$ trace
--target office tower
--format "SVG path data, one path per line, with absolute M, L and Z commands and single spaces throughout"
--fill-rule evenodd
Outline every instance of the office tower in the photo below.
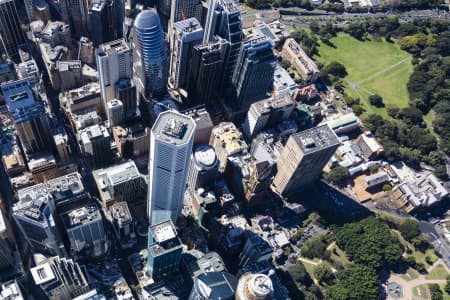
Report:
M 131 126 L 126 127 L 116 126 L 112 128 L 114 140 L 118 147 L 118 151 L 120 155 L 124 158 L 133 159 L 142 155 L 148 155 L 150 143 L 150 131 L 148 127 L 146 127 L 139 123 Z
M 3 270 L 13 265 L 15 260 L 11 240 L 9 228 L 7 228 L 8 224 L 2 211 L 0 211 L 0 270 Z
M 265 36 L 261 36 L 245 42 L 244 43 L 239 54 L 232 80 L 232 83 L 236 91 L 237 100 L 239 106 L 247 106 L 256 101 L 265 98 L 272 89 L 273 87 L 273 78 L 277 62 L 277 58 L 273 53 L 273 47 L 269 39 Z
M 108 31 L 109 27 L 107 21 L 107 11 L 106 7 L 107 5 L 106 0 L 97 0 L 92 2 L 88 13 L 89 19 L 89 24 L 90 38 L 96 47 L 97 46 L 107 41 Z
M 128 248 L 133 246 L 136 242 L 136 235 L 134 231 L 134 224 L 133 219 L 128 207 L 127 202 L 117 202 L 111 206 L 109 211 L 111 215 L 112 219 L 113 230 L 121 244 L 122 248 Z
M 4 82 L 17 79 L 16 78 L 16 72 L 17 74 L 18 79 L 24 79 L 20 77 L 21 75 L 20 69 L 22 69 L 18 66 L 23 66 L 23 62 L 17 65 L 14 64 L 14 62 L 7 58 L 6 59 L 0 58 L 0 82 Z M 34 63 L 34 60 L 29 61 Z
M 192 50 L 194 46 L 201 43 L 203 36 L 203 30 L 199 22 L 196 18 L 191 18 L 173 23 L 170 40 L 170 55 L 169 86 L 175 89 L 185 88 L 187 83 L 188 72 L 190 65 L 190 61 Z
M 214 41 L 217 36 L 226 40 L 229 44 L 229 48 L 226 54 L 224 71 L 223 72 L 223 86 L 228 87 L 231 83 L 232 78 L 243 39 L 241 17 L 240 13 L 239 2 L 235 0 L 211 0 L 209 3 L 208 13 L 204 30 L 204 37 L 203 42 L 206 43 Z
M 229 122 L 222 122 L 213 128 L 209 144 L 215 148 L 217 156 L 220 162 L 220 171 L 224 171 L 227 165 L 228 157 L 234 155 L 247 151 L 248 147 L 244 139 L 242 134 L 236 127 L 233 123 Z
M 155 10 L 151 9 L 142 11 L 136 18 L 134 23 L 133 38 L 132 42 L 134 51 L 133 56 L 133 67 L 135 83 L 138 87 L 139 95 L 147 99 L 151 97 L 158 97 L 164 95 L 166 91 L 167 80 L 168 76 L 167 59 L 167 50 L 159 17 Z
M 2 84 L 1 87 L 8 109 L 12 116 L 16 130 L 18 136 L 22 147 L 25 153 L 33 153 L 44 150 L 49 148 L 50 133 L 49 132 L 49 121 L 42 101 L 36 99 L 34 94 L 30 87 L 28 80 L 24 79 Z
M 87 0 L 68 0 L 68 10 L 71 17 L 72 33 L 77 38 L 84 36 L 88 33 L 88 9 L 89 9 Z
M 72 61 L 56 61 L 56 70 L 58 77 L 59 82 L 58 84 L 60 91 L 67 91 L 81 86 L 83 81 L 82 74 L 82 64 L 80 60 L 76 60 Z
M 239 266 L 244 267 L 250 265 L 254 263 L 266 262 L 270 262 L 272 258 L 273 250 L 269 243 L 259 236 L 255 234 L 250 233 L 239 256 Z
M 201 0 L 171 0 L 171 13 L 170 22 L 174 23 L 191 18 L 196 18 L 200 23 L 201 19 L 202 4 Z
M 71 259 L 61 258 L 58 255 L 44 260 L 30 270 L 32 276 L 35 284 L 40 287 L 49 299 L 72 299 L 89 291 L 90 290 L 86 276 L 78 264 Z
M 233 275 L 226 272 L 214 272 L 205 272 L 195 277 L 194 284 L 190 295 L 188 300 L 208 300 L 213 299 L 230 300 L 234 300 L 235 296 L 236 288 L 238 284 L 238 279 Z
M 111 142 L 109 133 L 106 127 L 102 125 L 93 125 L 83 129 L 78 132 L 78 137 L 79 143 L 81 147 L 82 152 L 86 158 L 89 165 L 97 168 L 109 163 L 112 159 Z
M 273 286 L 272 281 L 268 275 L 262 274 L 254 274 L 248 273 L 241 276 L 238 283 L 236 291 L 236 300 L 269 300 L 273 299 L 274 290 Z
M 115 126 L 121 124 L 124 118 L 124 107 L 122 101 L 115 99 L 114 99 L 107 103 L 107 108 L 109 119 L 109 125 L 111 126 Z
M 247 139 L 249 140 L 256 136 L 263 130 L 273 128 L 280 122 L 289 118 L 296 105 L 294 101 L 289 97 L 278 97 L 274 98 L 268 98 L 251 104 L 245 120 L 243 124 L 243 131 Z
M 228 47 L 228 44 L 225 39 L 218 38 L 215 42 L 209 42 L 205 44 L 198 45 L 193 47 L 190 63 L 190 71 L 188 79 L 188 96 L 191 103 L 202 104 L 209 106 L 213 106 L 215 97 L 221 84 L 222 74 L 224 62 Z
M 181 241 L 171 220 L 153 225 L 149 227 L 148 238 L 148 245 L 147 268 L 148 276 L 154 279 L 159 278 L 164 275 L 176 272 L 179 270 L 179 266 L 183 249 Z
M 176 221 L 181 211 L 186 185 L 190 154 L 191 154 L 194 137 L 195 126 L 195 122 L 190 118 L 174 111 L 166 111 L 161 113 L 152 128 L 150 138 L 149 178 L 148 199 L 147 203 L 149 220 L 152 225 L 168 220 Z
M 194 190 L 201 187 L 206 187 L 211 186 L 214 182 L 218 174 L 220 163 L 217 158 L 215 151 L 213 147 L 208 145 L 200 145 L 196 147 L 191 155 L 188 178 L 188 186 Z
M 191 109 L 181 112 L 184 114 L 192 118 L 196 125 L 194 141 L 194 146 L 202 144 L 208 144 L 211 134 L 213 126 L 213 123 L 211 119 L 210 115 L 204 106 L 198 106 Z
M 294 192 L 320 178 L 323 168 L 332 156 L 340 143 L 334 131 L 327 125 L 323 125 L 294 134 L 290 136 L 277 162 L 277 173 L 274 179 L 273 185 L 277 193 L 284 195 Z
M 34 8 L 35 10 L 35 18 L 42 21 L 45 25 L 51 18 L 49 5 L 45 2 L 46 1 L 41 0 L 36 3 Z
M 36 4 L 37 4 L 38 0 L 24 0 L 25 12 L 26 10 L 27 18 L 26 23 L 30 23 L 36 20 L 35 11 L 34 9 Z
M 17 192 L 18 202 L 14 204 L 12 211 L 13 218 L 18 226 L 21 233 L 32 249 L 37 252 L 49 253 L 53 255 L 58 255 L 63 256 L 67 255 L 61 239 L 61 233 L 59 230 L 63 228 L 59 221 L 59 217 L 57 210 L 71 203 L 85 201 L 90 198 L 84 187 L 79 173 L 71 173 L 54 179 L 48 180 L 43 183 L 22 189 Z
M 137 101 L 136 86 L 133 80 L 128 78 L 119 79 L 119 80 L 116 84 L 116 98 L 121 100 L 124 107 L 124 115 L 125 119 L 130 119 L 137 114 Z
M 131 64 L 132 66 L 131 50 L 124 39 L 117 40 L 100 45 L 96 52 L 96 56 L 102 99 L 102 108 L 104 113 L 107 114 L 107 103 L 114 99 L 118 99 L 122 100 L 117 93 L 117 86 L 121 80 L 128 80 L 132 78 L 132 73 Z
M 156 3 L 156 7 L 158 14 L 167 18 L 170 18 L 171 12 L 171 8 L 172 0 L 157 0 Z
M 141 195 L 144 189 L 144 181 L 133 160 L 104 169 L 100 169 L 93 171 L 93 176 L 104 207 L 108 210 L 114 203 L 121 202 L 132 202 Z
M 69 240 L 71 253 L 73 255 L 79 255 L 89 257 L 99 257 L 105 254 L 107 249 L 105 232 L 100 211 L 95 205 L 85 205 L 72 209 L 59 213 L 62 220 Z
M 0 48 L 3 48 L 4 53 L 8 55 L 11 59 L 17 59 L 18 55 L 18 45 L 25 44 L 25 36 L 22 30 L 21 25 L 16 7 L 14 0 L 0 0 Z

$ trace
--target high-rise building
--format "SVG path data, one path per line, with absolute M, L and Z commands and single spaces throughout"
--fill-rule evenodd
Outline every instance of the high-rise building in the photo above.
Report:
M 101 167 L 110 162 L 112 159 L 111 142 L 109 133 L 106 127 L 102 125 L 93 125 L 83 129 L 78 132 L 78 137 L 79 143 L 81 147 L 82 152 L 85 156 L 91 166 L 97 167 Z
M 195 122 L 190 118 L 174 111 L 167 111 L 160 114 L 152 128 L 150 138 L 149 170 L 148 207 L 148 214 L 150 222 L 153 225 L 168 220 L 176 221 L 181 211 L 186 185 L 189 164 L 189 160 L 193 145 L 195 126 Z
M 190 63 L 190 71 L 188 79 L 188 95 L 190 102 L 210 106 L 214 105 L 214 96 L 216 95 L 221 84 L 222 74 L 224 62 L 228 47 L 228 44 L 225 39 L 218 38 L 217 41 L 199 45 L 193 47 Z
M 103 43 L 109 42 L 123 37 L 123 33 L 124 7 L 124 1 L 116 0 L 96 0 L 92 2 L 88 13 L 89 17 L 89 26 L 91 41 L 97 46 Z
M 294 134 L 290 136 L 277 162 L 277 173 L 274 179 L 273 186 L 276 192 L 282 195 L 290 194 L 311 183 L 317 180 L 320 176 L 324 167 L 340 144 L 339 140 L 333 130 L 327 125 L 323 125 Z
M 137 103 L 136 85 L 132 79 L 127 78 L 123 78 L 118 81 L 116 85 L 116 98 L 121 100 L 123 104 L 124 110 L 124 115 L 125 119 L 130 119 L 136 115 Z
M 0 0 L 0 51 L 2 47 L 4 52 L 11 58 L 14 59 L 18 57 L 18 45 L 25 44 L 25 36 L 22 30 L 21 25 L 16 7 L 14 0 Z
M 11 114 L 20 142 L 25 153 L 33 153 L 44 150 L 49 148 L 50 133 L 49 132 L 49 121 L 42 101 L 38 100 L 34 94 L 29 84 L 28 80 L 24 79 L 2 84 L 1 87 L 8 109 Z
M 139 123 L 126 127 L 116 126 L 112 128 L 114 140 L 118 147 L 118 151 L 120 155 L 124 158 L 133 159 L 142 155 L 148 155 L 149 150 L 150 146 L 150 131 L 148 127 L 146 127 Z
M 95 63 L 95 47 L 92 41 L 90 40 L 86 37 L 81 37 L 79 43 L 79 59 L 82 63 L 92 65 Z
M 265 36 L 261 36 L 245 42 L 244 43 L 239 54 L 232 80 L 233 85 L 236 91 L 237 100 L 239 106 L 247 106 L 256 101 L 265 98 L 272 89 L 273 87 L 273 77 L 277 63 L 277 59 L 273 52 L 273 47 L 269 39 Z
M 120 125 L 122 122 L 124 118 L 124 107 L 122 101 L 121 101 L 117 99 L 114 99 L 107 103 L 107 110 L 109 118 L 109 125 L 112 126 Z
M 87 0 L 68 0 L 68 6 L 67 4 L 69 14 L 71 18 L 71 28 L 73 33 L 75 37 L 79 38 L 86 35 L 88 32 L 88 9 L 89 9 Z
M 226 272 L 219 272 L 213 271 L 211 272 L 206 272 L 196 276 L 192 290 L 189 296 L 188 300 L 219 300 L 234 300 L 235 296 L 236 288 L 238 284 L 238 279 L 233 275 Z
M 236 300 L 269 300 L 273 299 L 274 290 L 273 286 L 272 281 L 268 275 L 262 274 L 254 274 L 248 273 L 241 276 L 238 283 L 236 291 Z
M 188 178 L 188 186 L 194 190 L 200 187 L 206 187 L 211 186 L 214 182 L 218 174 L 220 163 L 217 158 L 215 151 L 213 147 L 208 145 L 198 145 L 194 150 L 191 156 Z
M 124 39 L 117 40 L 100 45 L 96 52 L 96 57 L 100 83 L 102 99 L 103 112 L 107 115 L 107 103 L 114 99 L 118 99 L 122 100 L 118 94 L 118 85 L 120 85 L 121 80 L 130 80 L 132 76 L 132 71 L 131 67 L 132 65 L 131 50 Z
M 289 118 L 296 105 L 294 101 L 289 97 L 278 97 L 274 98 L 268 98 L 251 104 L 245 120 L 243 124 L 243 131 L 247 139 L 249 140 L 256 136 L 263 130 L 275 127 L 281 121 Z
M 204 30 L 204 37 L 203 42 L 206 43 L 214 41 L 217 36 L 223 38 L 230 44 L 225 59 L 225 66 L 223 72 L 223 86 L 228 87 L 231 83 L 233 74 L 237 61 L 242 43 L 243 36 L 242 31 L 242 24 L 240 12 L 239 2 L 235 0 L 211 0 L 209 3 L 208 13 Z
M 35 11 L 35 9 L 34 9 L 38 1 L 39 0 L 24 0 L 25 12 L 26 10 L 27 18 L 26 23 L 31 23 L 31 22 L 36 20 Z M 14 2 L 13 0 L 12 2 Z
M 0 291 L 0 299 L 11 300 L 25 300 L 24 296 L 21 291 L 20 287 L 17 281 L 15 280 L 10 280 L 12 281 L 5 282 L 1 284 Z
M 36 285 L 38 285 L 49 299 L 72 299 L 89 291 L 89 285 L 86 276 L 78 264 L 71 259 L 61 258 L 58 255 L 47 259 L 38 264 L 38 265 L 30 270 L 31 274 Z
M 133 160 L 104 169 L 100 169 L 93 171 L 93 176 L 95 181 L 104 207 L 107 209 L 115 203 L 124 201 L 125 202 L 132 202 L 143 193 L 144 185 L 143 179 L 136 166 Z
M 13 265 L 15 260 L 12 245 L 12 240 L 10 236 L 10 231 L 8 230 L 6 220 L 2 211 L 0 211 L 0 270 L 6 269 L 7 268 Z
M 170 55 L 169 86 L 177 89 L 186 87 L 190 60 L 192 51 L 194 46 L 201 43 L 203 36 L 203 30 L 199 22 L 196 18 L 191 18 L 173 23 L 172 28 L 170 42 Z
M 108 31 L 109 27 L 107 21 L 108 21 L 107 16 L 107 10 L 106 8 L 107 4 L 106 0 L 98 0 L 96 1 L 92 1 L 91 5 L 88 12 L 89 20 L 89 24 L 90 38 L 96 47 L 97 46 L 107 41 Z
M 286 40 L 281 53 L 282 57 L 290 62 L 296 69 L 300 74 L 303 80 L 308 83 L 310 82 L 314 82 L 318 79 L 320 71 L 315 62 L 308 56 L 297 42 L 294 39 L 290 38 Z
M 174 23 L 191 18 L 196 18 L 200 23 L 201 19 L 202 5 L 202 0 L 171 0 L 171 13 L 170 22 Z
M 128 207 L 127 202 L 117 202 L 110 207 L 110 212 L 112 219 L 113 230 L 121 244 L 122 248 L 127 248 L 131 247 L 135 244 L 136 240 L 136 235 L 134 231 L 134 224 L 133 219 Z
M 179 270 L 179 266 L 183 249 L 182 243 L 172 222 L 169 220 L 149 227 L 148 238 L 148 245 L 147 268 L 148 276 L 152 278 L 159 278 L 164 275 L 176 272 Z
M 74 255 L 82 255 L 88 257 L 99 257 L 105 254 L 107 249 L 106 242 L 106 237 L 102 219 L 99 209 L 93 205 L 83 205 L 83 206 L 68 210 L 60 213 L 70 244 L 71 253 Z
M 156 3 L 157 13 L 166 18 L 170 18 L 171 12 L 171 6 L 172 0 L 157 0 Z
M 202 144 L 208 144 L 211 134 L 213 126 L 213 121 L 212 123 L 211 117 L 209 113 L 204 106 L 198 106 L 181 112 L 190 117 L 194 120 L 196 125 L 194 141 L 194 146 Z
M 62 240 L 62 231 L 63 225 L 59 223 L 59 216 L 57 210 L 71 203 L 88 200 L 89 196 L 84 187 L 79 173 L 72 173 L 29 187 L 19 190 L 17 193 L 18 202 L 15 203 L 12 210 L 13 217 L 21 233 L 32 249 L 37 252 L 49 253 L 53 255 L 67 256 Z
M 151 97 L 158 97 L 164 95 L 166 90 L 168 74 L 167 53 L 167 48 L 164 39 L 162 28 L 159 17 L 155 10 L 149 9 L 141 12 L 136 18 L 134 24 L 132 45 L 134 50 L 133 57 L 133 66 L 134 78 L 140 95 L 148 99 Z

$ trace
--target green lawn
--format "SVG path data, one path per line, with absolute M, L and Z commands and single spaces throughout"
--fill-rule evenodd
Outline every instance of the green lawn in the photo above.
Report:
M 444 289 L 446 284 L 442 283 L 443 284 L 439 284 L 443 292 L 443 297 L 444 295 L 443 299 L 446 300 L 450 300 L 450 295 L 446 293 Z
M 329 249 L 330 253 L 330 258 L 336 263 L 340 263 L 345 266 L 349 264 L 350 262 L 345 252 L 336 245 L 335 245 Z
M 438 265 L 430 272 L 425 277 L 426 279 L 435 280 L 435 279 L 438 280 L 442 279 L 445 280 L 449 274 L 448 273 L 444 267 L 445 266 L 439 265 Z
M 406 273 L 401 275 L 402 278 L 407 281 L 410 281 L 415 279 L 418 278 L 419 274 L 416 270 L 410 267 L 410 268 L 407 269 Z
M 412 290 L 414 296 L 419 297 L 422 299 L 429 299 L 429 292 L 428 285 L 424 284 L 425 285 L 420 285 L 416 287 L 413 288 L 413 292 Z M 420 289 L 420 293 L 419 291 Z
M 396 44 L 387 42 L 383 40 L 379 41 L 372 40 L 362 41 L 357 40 L 341 32 L 337 37 L 331 39 L 332 47 L 320 42 L 318 53 L 314 58 L 322 63 L 326 64 L 332 61 L 337 61 L 343 64 L 346 68 L 348 74 L 346 80 L 355 84 L 355 87 L 347 86 L 346 93 L 353 97 L 360 98 L 363 105 L 368 113 L 377 113 L 387 117 L 386 109 L 372 107 L 368 101 L 368 97 L 372 94 L 378 94 L 383 97 L 385 104 L 395 104 L 402 108 L 408 106 L 409 99 L 406 85 L 412 72 L 411 58 L 409 54 L 401 50 Z

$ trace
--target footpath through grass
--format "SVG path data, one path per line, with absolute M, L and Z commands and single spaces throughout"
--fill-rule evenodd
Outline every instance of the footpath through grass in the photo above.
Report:
M 326 64 L 332 61 L 337 61 L 345 66 L 348 74 L 345 80 L 349 82 L 346 91 L 350 96 L 360 99 L 365 108 L 368 113 L 376 113 L 387 116 L 385 108 L 377 108 L 370 105 L 368 98 L 371 94 L 378 94 L 383 97 L 385 104 L 395 104 L 400 107 L 404 107 L 408 106 L 409 97 L 406 86 L 413 69 L 411 62 L 411 56 L 406 52 L 401 50 L 398 45 L 381 40 L 377 41 L 371 38 L 362 42 L 344 33 L 339 33 L 338 36 L 331 39 L 332 46 L 320 42 L 318 53 L 314 58 L 322 63 Z

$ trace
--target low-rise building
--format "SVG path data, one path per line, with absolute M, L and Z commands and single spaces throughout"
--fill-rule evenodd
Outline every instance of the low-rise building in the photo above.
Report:
M 304 81 L 308 83 L 315 82 L 318 78 L 319 74 L 319 70 L 315 62 L 308 56 L 297 42 L 293 38 L 288 38 L 285 42 L 282 52 L 282 57 L 290 62 L 294 66 L 301 76 Z
M 236 127 L 233 123 L 229 122 L 222 122 L 213 128 L 209 144 L 215 148 L 217 156 L 220 162 L 220 170 L 224 171 L 228 160 L 227 159 L 229 156 L 241 153 L 247 151 L 248 146 L 244 139 L 242 134 Z

